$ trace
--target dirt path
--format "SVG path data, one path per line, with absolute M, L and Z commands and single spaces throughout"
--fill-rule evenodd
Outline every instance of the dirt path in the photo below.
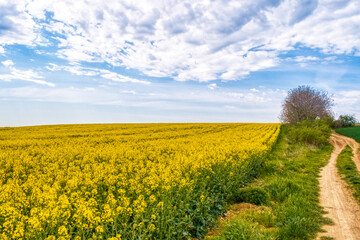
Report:
M 353 159 L 356 165 L 358 171 L 360 172 L 360 154 L 359 152 L 360 144 L 353 139 L 336 133 L 332 133 L 334 134 L 332 135 L 344 144 L 348 145 L 352 148 L 354 156 L 354 158 Z
M 334 225 L 329 225 L 323 226 L 327 233 L 322 233 L 318 236 L 329 236 L 339 240 L 360 240 L 360 208 L 353 196 L 351 191 L 346 187 L 346 183 L 339 177 L 336 166 L 336 160 L 341 151 L 349 144 L 352 148 L 354 153 L 354 157 L 353 159 L 356 164 L 358 170 L 360 171 L 360 157 L 358 152 L 359 144 L 354 140 L 339 134 L 333 133 L 330 140 L 331 143 L 334 147 L 329 163 L 321 170 L 320 186 L 321 188 L 320 197 L 320 203 L 328 213 L 326 216 L 333 220 Z

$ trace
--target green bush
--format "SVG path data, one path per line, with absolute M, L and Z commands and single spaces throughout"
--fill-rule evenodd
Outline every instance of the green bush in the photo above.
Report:
M 250 203 L 256 205 L 265 205 L 269 203 L 269 195 L 263 188 L 254 186 L 250 186 L 239 190 L 235 196 L 234 197 L 235 202 L 243 202 Z
M 335 128 L 339 128 L 354 127 L 356 123 L 356 119 L 354 115 L 351 115 L 347 114 L 345 115 L 340 115 L 338 120 L 335 121 Z
M 318 119 L 314 121 L 309 120 L 305 120 L 296 124 L 288 126 L 289 127 L 288 136 L 289 140 L 293 142 L 300 142 L 309 144 L 317 146 L 320 146 L 326 144 L 331 134 L 331 128 L 324 120 Z
M 329 115 L 323 118 L 322 119 L 326 125 L 327 125 L 332 129 L 336 128 L 335 127 L 336 121 L 338 121 L 334 119 L 336 118 L 332 115 Z

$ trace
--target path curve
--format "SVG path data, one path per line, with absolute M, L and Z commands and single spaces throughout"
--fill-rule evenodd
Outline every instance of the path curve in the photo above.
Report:
M 329 236 L 334 238 L 337 240 L 360 240 L 360 207 L 352 195 L 352 191 L 347 188 L 345 182 L 339 177 L 336 165 L 336 161 L 338 156 L 344 148 L 348 145 L 353 149 L 354 156 L 353 159 L 356 164 L 358 170 L 360 171 L 360 158 L 358 150 L 360 145 L 355 140 L 336 133 L 333 133 L 330 139 L 330 142 L 334 147 L 329 163 L 323 168 L 320 174 L 320 203 L 328 213 L 325 216 L 333 220 L 334 225 L 327 225 L 323 227 L 327 232 L 321 234 L 318 236 Z
M 360 155 L 359 151 L 360 145 L 357 141 L 352 138 L 347 137 L 343 135 L 336 133 L 331 134 L 336 138 L 352 148 L 354 157 L 353 158 L 354 161 L 356 165 L 358 171 L 360 172 Z

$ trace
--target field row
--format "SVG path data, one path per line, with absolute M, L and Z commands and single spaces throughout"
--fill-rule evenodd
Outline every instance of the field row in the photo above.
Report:
M 276 141 L 280 128 L 280 124 L 109 124 L 105 125 L 74 125 L 13 128 L 0 128 L 0 234 L 1 238 L 46 239 L 147 239 L 184 239 L 202 236 L 212 224 L 214 219 L 225 211 L 224 207 L 227 198 L 231 198 L 231 194 L 255 175 L 263 162 L 263 158 Z

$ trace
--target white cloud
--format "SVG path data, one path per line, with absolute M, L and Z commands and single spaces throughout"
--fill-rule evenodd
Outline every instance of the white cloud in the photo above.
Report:
M 67 71 L 75 75 L 88 76 L 97 76 L 117 82 L 128 82 L 144 84 L 149 85 L 150 81 L 140 80 L 133 78 L 120 74 L 104 69 L 97 68 L 83 67 L 77 64 L 73 65 L 61 66 L 51 63 L 50 63 L 46 68 L 51 71 L 60 71 L 62 70 Z
M 190 92 L 189 89 L 180 89 L 177 87 L 168 87 L 166 92 L 157 89 L 166 87 L 162 85 L 150 90 L 147 88 L 137 91 L 125 89 L 123 90 L 104 88 L 78 88 L 74 87 L 60 88 L 54 88 L 48 89 L 33 87 L 22 87 L 0 90 L 0 97 L 14 97 L 23 98 L 31 100 L 53 102 L 78 103 L 87 103 L 105 105 L 140 106 L 149 106 L 161 109 L 177 109 L 181 108 L 188 109 L 202 109 L 218 107 L 222 110 L 224 106 L 232 106 L 237 109 L 249 109 L 253 108 L 258 109 L 263 109 L 272 108 L 273 112 L 279 111 L 280 103 L 280 98 L 283 98 L 284 91 L 267 89 L 255 93 L 248 90 L 237 91 L 227 90 L 212 92 L 202 88 L 198 88 L 190 94 L 184 94 L 184 92 Z
M 44 88 L 35 86 L 8 88 L 0 88 L 0 100 L 12 101 L 13 99 L 32 102 L 82 103 L 98 105 L 108 105 L 111 112 L 118 112 L 119 108 L 115 111 L 110 106 L 122 107 L 120 109 L 131 109 L 128 114 L 121 115 L 116 121 L 124 121 L 124 117 L 133 116 L 132 122 L 146 121 L 150 122 L 169 121 L 161 116 L 172 116 L 172 121 L 176 122 L 183 121 L 201 121 L 220 122 L 225 121 L 272 122 L 276 122 L 281 106 L 279 99 L 283 97 L 283 92 L 279 90 L 261 89 L 257 94 L 247 90 L 222 89 L 222 91 L 210 91 L 202 86 L 195 87 L 195 88 L 181 84 L 177 84 L 177 86 L 168 86 L 166 83 L 155 86 L 151 85 L 137 90 L 112 88 L 107 86 L 103 88 L 74 87 Z M 140 112 L 145 115 L 140 118 L 130 112 Z M 178 114 L 169 114 L 168 111 L 177 111 Z M 212 112 L 211 118 L 207 113 Z M 66 108 L 71 105 L 62 105 Z M 154 117 L 149 119 L 149 114 Z M 167 89 L 163 92 L 161 89 Z M 92 117 L 89 121 L 93 121 Z
M 301 1 L 285 0 L 273 1 L 259 0 L 255 1 L 219 0 L 211 1 L 207 0 L 195 1 L 186 0 L 162 1 L 114 1 L 88 0 L 70 1 L 40 0 L 31 2 L 18 0 L 1 5 L 2 19 L 8 29 L 0 35 L 0 44 L 12 44 L 17 43 L 31 45 L 50 43 L 41 34 L 41 29 L 45 29 L 62 37 L 54 37 L 59 43 L 56 55 L 71 62 L 107 62 L 115 66 L 122 66 L 138 70 L 149 76 L 170 77 L 180 81 L 190 80 L 209 81 L 216 79 L 229 80 L 236 80 L 246 77 L 248 73 L 279 65 L 278 54 L 293 49 L 297 45 L 319 49 L 327 54 L 349 54 L 360 55 L 360 1 L 355 0 L 339 1 L 320 0 L 316 1 Z M 300 56 L 294 60 L 303 63 L 316 60 L 310 57 Z M 46 20 L 45 11 L 53 13 L 53 21 L 33 21 L 37 20 Z M 117 81 L 134 81 L 126 78 L 110 75 Z M 15 20 L 19 19 L 20 23 L 15 24 Z
M 5 53 L 5 49 L 1 46 L 0 47 L 0 54 L 4 54 Z
M 331 56 L 320 58 L 321 57 L 309 56 L 297 56 L 293 58 L 286 58 L 285 61 L 293 61 L 297 63 L 299 63 L 299 65 L 303 67 L 308 65 L 309 64 L 314 62 L 318 62 L 323 64 L 330 63 L 342 63 L 343 61 L 339 59 L 335 56 Z
M 308 64 L 316 61 L 320 61 L 321 59 L 319 57 L 311 56 L 297 56 L 294 58 L 288 58 L 284 60 L 289 61 L 293 61 L 297 63 L 302 67 L 304 67 L 308 65 Z
M 274 90 L 270 89 L 265 89 L 259 90 L 254 88 L 249 91 L 244 90 L 242 91 L 233 92 L 235 91 L 230 91 L 222 92 L 223 95 L 231 98 L 233 101 L 242 103 L 251 104 L 260 104 L 272 106 L 275 108 L 280 104 L 282 100 L 286 95 L 286 91 L 281 90 L 277 89 Z M 277 110 L 280 111 L 279 107 Z
M 320 60 L 320 58 L 312 56 L 296 56 L 294 60 L 294 61 L 302 63 L 305 62 L 312 61 L 316 61 Z
M 344 61 L 340 59 L 339 59 L 335 56 L 328 56 L 330 57 L 325 57 L 322 61 L 322 63 L 343 63 Z
M 1 25 L 0 30 L 0 45 L 13 44 L 23 44 L 32 46 L 36 44 L 43 44 L 44 39 L 40 36 L 39 28 L 31 15 L 27 11 L 26 7 L 28 1 L 16 0 L 12 1 L 0 1 L 0 21 Z
M 10 60 L 5 61 L 0 62 L 9 69 L 9 73 L 5 74 L 0 74 L 0 80 L 8 82 L 15 80 L 25 81 L 32 82 L 37 84 L 46 85 L 52 87 L 53 87 L 57 86 L 53 83 L 43 80 L 45 78 L 32 70 L 20 70 L 12 66 L 15 64 Z
M 133 90 L 123 90 L 122 93 L 125 93 L 135 95 L 137 94 L 137 92 Z
M 108 70 L 101 70 L 101 77 L 112 80 L 112 81 L 119 82 L 126 82 L 139 83 L 148 85 L 151 83 L 148 81 L 140 80 L 126 76 L 113 72 L 112 72 Z
M 334 108 L 335 112 L 339 115 L 344 114 L 355 114 L 357 119 L 359 120 L 360 118 L 360 114 L 359 116 L 360 110 L 360 90 L 348 90 L 346 91 L 340 91 L 335 93 L 334 96 L 335 107 Z
M 14 68 L 10 74 L 0 74 L 0 80 L 6 81 L 9 82 L 13 80 L 18 80 L 32 82 L 37 84 L 46 85 L 51 87 L 55 87 L 56 85 L 53 83 L 48 82 L 44 80 L 41 80 L 44 78 L 31 70 L 23 71 L 15 69 Z
M 9 60 L 6 60 L 1 62 L 5 67 L 9 67 L 14 65 L 13 61 Z
M 92 68 L 88 68 L 77 65 L 60 66 L 52 63 L 49 63 L 49 64 L 46 68 L 51 71 L 60 71 L 62 70 L 67 71 L 73 74 L 74 75 L 91 76 L 95 76 L 100 74 L 101 69 Z
M 114 96 L 108 96 L 104 94 L 100 94 L 94 90 L 90 90 L 87 88 L 76 88 L 72 87 L 64 88 L 56 88 L 48 89 L 32 87 L 17 87 L 19 88 L 0 89 L 0 95 L 3 97 L 10 97 L 26 99 L 36 101 L 51 102 L 74 103 L 93 103 L 105 101 L 113 97 Z
M 209 89 L 213 90 L 219 87 L 217 85 L 216 83 L 211 83 L 213 84 L 209 84 L 208 87 Z

